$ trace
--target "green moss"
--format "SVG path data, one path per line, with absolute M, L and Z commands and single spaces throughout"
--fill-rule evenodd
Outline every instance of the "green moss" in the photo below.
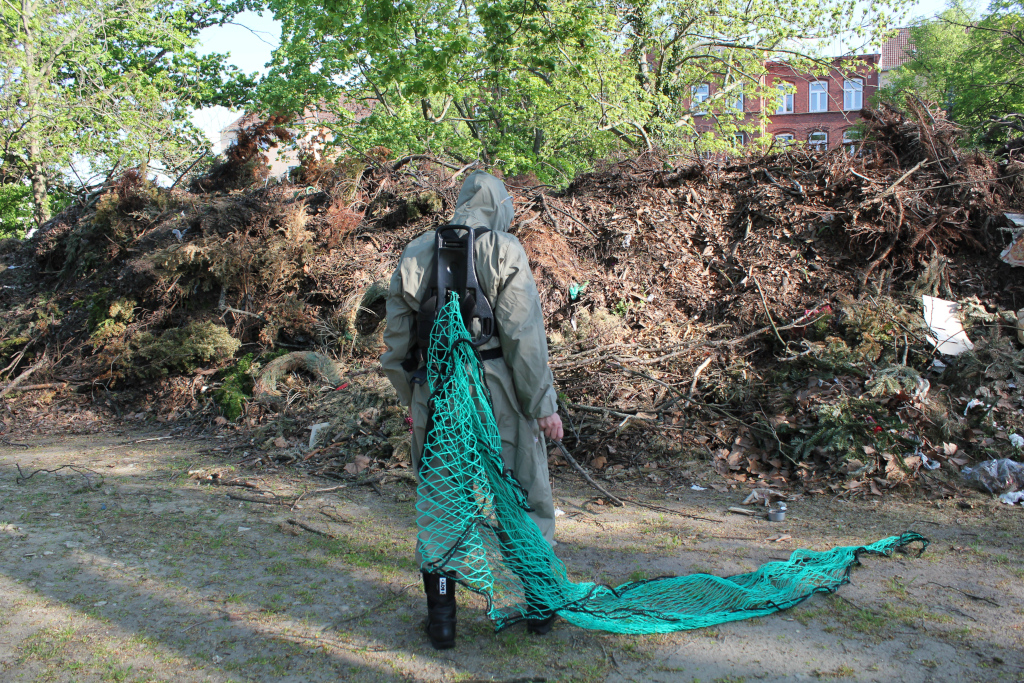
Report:
M 231 357 L 241 345 L 240 341 L 232 337 L 225 327 L 206 321 L 191 323 L 182 328 L 168 330 L 158 336 L 146 332 L 138 335 L 131 340 L 121 362 L 128 365 L 128 373 L 139 378 L 154 378 L 174 373 L 191 373 L 203 365 L 224 360 Z
M 246 401 L 251 397 L 254 384 L 254 379 L 251 373 L 253 365 L 253 354 L 246 354 L 233 365 L 221 372 L 222 385 L 213 393 L 213 398 L 223 415 L 229 420 L 234 421 L 240 417 Z

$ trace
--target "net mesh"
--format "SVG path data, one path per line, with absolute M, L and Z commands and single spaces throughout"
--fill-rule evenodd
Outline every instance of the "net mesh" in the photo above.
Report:
M 542 619 L 554 612 L 577 626 L 619 633 L 666 633 L 770 614 L 793 606 L 817 592 L 831 591 L 848 582 L 848 574 L 862 554 L 888 555 L 909 543 L 920 542 L 922 552 L 929 541 L 912 531 L 864 546 L 842 546 L 823 552 L 796 550 L 787 561 L 769 562 L 753 572 L 726 577 L 703 574 L 659 578 L 629 583 L 614 588 L 601 584 L 569 581 L 565 567 L 529 517 L 525 492 L 500 458 L 501 443 L 479 357 L 471 344 L 454 294 L 442 308 L 433 327 L 428 355 L 428 381 L 433 409 L 419 469 L 418 509 L 418 546 L 422 556 L 421 571 L 444 574 L 488 599 L 488 614 L 499 631 L 525 619 Z

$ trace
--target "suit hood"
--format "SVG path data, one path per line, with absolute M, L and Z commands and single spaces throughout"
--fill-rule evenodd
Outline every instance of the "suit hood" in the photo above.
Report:
M 456 207 L 450 223 L 456 225 L 464 225 L 474 228 L 487 228 L 496 232 L 508 232 L 514 213 L 512 199 L 502 181 L 492 175 L 482 171 L 475 171 L 466 180 L 461 188 Z

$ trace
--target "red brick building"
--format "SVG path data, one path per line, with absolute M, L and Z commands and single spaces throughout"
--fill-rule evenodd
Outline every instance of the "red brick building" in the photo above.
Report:
M 768 63 L 764 82 L 766 86 L 778 88 L 778 100 L 770 101 L 766 98 L 746 98 L 736 106 L 742 106 L 748 121 L 757 120 L 763 110 L 768 114 L 768 120 L 754 137 L 769 135 L 783 143 L 804 143 L 819 149 L 830 149 L 842 144 L 856 144 L 856 134 L 852 127 L 860 117 L 860 110 L 867 105 L 879 86 L 878 73 L 879 54 L 868 54 L 835 61 L 833 68 L 825 75 L 814 75 L 796 70 L 784 62 Z M 716 84 L 703 84 L 692 90 L 696 101 L 715 93 Z M 703 116 L 696 116 L 698 130 L 711 127 L 701 125 Z
M 878 76 L 877 67 L 879 54 L 860 56 L 839 62 L 826 75 L 812 75 L 796 71 L 784 63 L 773 63 L 768 66 L 768 84 L 787 91 L 784 95 L 780 89 L 780 100 L 774 112 L 770 108 L 773 103 L 767 103 L 770 119 L 763 131 L 781 141 L 789 140 L 803 142 L 820 149 L 832 148 L 844 143 L 854 145 L 856 136 L 852 126 L 860 119 L 860 110 L 865 107 L 878 88 Z

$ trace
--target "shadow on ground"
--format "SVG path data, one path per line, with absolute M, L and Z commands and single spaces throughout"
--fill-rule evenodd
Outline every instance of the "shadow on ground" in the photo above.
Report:
M 684 491 L 679 501 L 658 503 L 706 520 L 634 509 L 606 511 L 586 503 L 589 492 L 556 486 L 557 503 L 567 514 L 560 519 L 558 551 L 575 579 L 610 583 L 699 571 L 726 575 L 750 570 L 764 562 L 786 558 L 792 548 L 863 544 L 913 527 L 934 540 L 924 557 L 869 558 L 837 596 L 816 596 L 795 609 L 766 618 L 664 636 L 621 636 L 583 631 L 562 623 L 548 638 L 529 637 L 520 626 L 494 636 L 480 597 L 462 594 L 459 647 L 443 654 L 433 651 L 420 633 L 424 599 L 411 557 L 414 534 L 412 488 L 400 482 L 381 491 L 353 486 L 304 497 L 296 509 L 237 500 L 245 489 L 201 484 L 186 475 L 195 467 L 230 469 L 190 443 L 74 436 L 0 451 L 0 681 L 55 680 L 172 681 L 372 681 L 405 680 L 741 681 L 832 677 L 850 680 L 1017 680 L 1023 671 L 1021 616 L 1024 612 L 1020 511 L 978 499 L 975 509 L 894 498 L 870 502 L 801 501 L 784 526 L 723 513 L 740 495 Z M 286 496 L 328 485 L 285 472 L 242 477 L 262 488 Z M 71 461 L 90 471 L 41 473 L 18 485 L 16 469 L 53 468 Z

